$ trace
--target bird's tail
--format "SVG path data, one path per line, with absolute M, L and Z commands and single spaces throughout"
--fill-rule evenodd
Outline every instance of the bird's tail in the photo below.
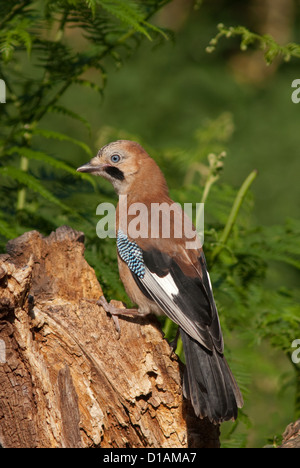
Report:
M 218 424 L 225 421 L 237 418 L 238 408 L 243 407 L 243 399 L 237 384 L 223 355 L 218 353 L 215 349 L 211 352 L 193 339 L 181 329 L 180 330 L 186 363 L 183 385 L 183 392 L 185 397 L 191 400 L 196 415 L 201 418 L 207 417 L 212 422 Z

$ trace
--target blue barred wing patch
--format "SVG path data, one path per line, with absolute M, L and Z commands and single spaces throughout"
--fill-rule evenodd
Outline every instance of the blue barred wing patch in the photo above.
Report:
M 117 237 L 117 246 L 118 252 L 121 258 L 128 266 L 130 270 L 134 273 L 140 278 L 144 278 L 145 272 L 145 268 L 142 251 L 138 245 L 134 242 L 129 240 L 127 236 L 123 232 L 123 231 L 119 229 Z

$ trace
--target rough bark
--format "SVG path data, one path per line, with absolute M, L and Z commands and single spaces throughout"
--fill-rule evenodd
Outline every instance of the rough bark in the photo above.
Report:
M 209 423 L 196 418 L 188 402 L 183 401 L 181 389 L 181 366 L 164 338 L 155 318 L 121 318 L 121 336 L 118 341 L 112 319 L 95 303 L 102 293 L 94 271 L 84 259 L 84 235 L 67 227 L 62 227 L 45 239 L 37 231 L 29 232 L 7 244 L 7 254 L 0 255 L 0 444 L 4 447 L 191 447 L 219 447 L 219 428 Z
M 289 424 L 286 429 L 283 435 L 283 440 L 282 444 L 279 448 L 300 448 L 300 419 L 294 423 Z

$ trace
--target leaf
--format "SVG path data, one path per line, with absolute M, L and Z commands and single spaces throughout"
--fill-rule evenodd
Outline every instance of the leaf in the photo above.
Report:
M 85 0 L 87 5 L 91 9 L 93 17 L 95 17 L 96 11 L 97 2 L 94 0 Z
M 69 212 L 74 211 L 65 205 L 56 197 L 43 186 L 36 178 L 29 174 L 21 170 L 11 166 L 0 167 L 0 175 L 8 177 L 27 187 L 35 192 L 39 193 L 40 195 L 48 201 L 55 204 L 61 208 Z
M 142 24 L 148 25 L 144 20 L 144 16 L 141 12 L 136 3 L 129 0 L 100 0 L 99 2 L 103 8 L 111 14 L 119 19 L 124 23 L 126 23 L 132 27 L 135 30 L 146 36 L 150 40 L 152 40 L 151 37 L 146 29 Z
M 0 52 L 5 63 L 11 60 L 15 48 L 23 45 L 26 49 L 29 56 L 32 48 L 33 37 L 28 30 L 30 26 L 30 20 L 27 18 L 20 19 L 20 17 L 13 19 L 9 25 L 9 28 L 4 28 L 0 32 Z
M 73 111 L 69 109 L 64 106 L 60 105 L 55 105 L 49 109 L 49 112 L 56 112 L 77 120 L 83 123 L 90 132 L 91 130 L 91 126 L 89 122 L 84 117 Z
M 5 152 L 6 155 L 18 154 L 27 158 L 36 160 L 41 161 L 57 169 L 63 170 L 68 172 L 74 176 L 79 177 L 88 181 L 95 189 L 97 185 L 95 179 L 92 175 L 77 172 L 76 170 L 67 164 L 53 157 L 48 155 L 45 153 L 40 151 L 36 151 L 26 147 L 22 147 L 14 146 Z
M 249 45 L 254 47 L 257 43 L 257 48 L 261 49 L 264 53 L 265 60 L 268 66 L 274 61 L 276 57 L 281 56 L 287 61 L 292 57 L 300 58 L 300 45 L 295 43 L 289 43 L 283 46 L 282 46 L 275 41 L 272 36 L 267 34 L 261 35 L 252 32 L 243 26 L 229 27 L 225 27 L 223 23 L 218 25 L 219 32 L 210 42 L 206 50 L 209 53 L 214 51 L 218 43 L 219 39 L 223 37 L 227 38 L 236 37 L 236 36 L 240 37 L 241 49 L 242 51 L 246 51 Z
M 43 129 L 39 128 L 41 129 L 33 129 L 32 132 L 35 135 L 40 135 L 46 138 L 52 139 L 56 139 L 62 141 L 67 141 L 72 143 L 82 148 L 87 154 L 90 158 L 92 155 L 92 153 L 88 145 L 81 141 L 73 138 L 67 135 L 63 134 L 59 132 Z
M 92 89 L 98 93 L 103 97 L 103 87 L 96 84 L 88 80 L 79 79 L 73 80 L 73 82 L 79 85 L 87 87 Z

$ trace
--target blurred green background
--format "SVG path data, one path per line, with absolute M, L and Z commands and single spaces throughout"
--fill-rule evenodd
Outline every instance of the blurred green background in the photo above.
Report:
M 152 42 L 145 38 L 129 50 L 124 49 L 116 56 L 107 56 L 101 61 L 105 70 L 106 84 L 101 97 L 91 86 L 71 85 L 59 102 L 80 116 L 83 122 L 73 120 L 63 112 L 45 114 L 40 127 L 60 132 L 87 144 L 95 155 L 101 145 L 117 138 L 137 139 L 148 149 L 164 170 L 173 196 L 180 201 L 201 201 L 209 152 L 227 153 L 219 180 L 213 187 L 205 207 L 208 264 L 213 247 L 214 234 L 224 226 L 237 191 L 250 172 L 257 168 L 258 173 L 239 215 L 239 226 L 229 247 L 241 258 L 258 245 L 262 250 L 264 238 L 268 249 L 267 234 L 276 243 L 274 249 L 289 243 L 289 228 L 284 228 L 286 221 L 298 217 L 299 209 L 300 136 L 299 129 L 300 106 L 291 102 L 292 80 L 300 78 L 299 61 L 295 58 L 287 62 L 277 59 L 267 67 L 262 51 L 254 47 L 241 52 L 239 38 L 221 39 L 215 50 L 209 54 L 206 49 L 210 41 L 217 33 L 217 24 L 242 25 L 260 34 L 270 33 L 279 43 L 299 42 L 299 2 L 291 0 L 261 1 L 214 0 L 208 1 L 173 0 L 150 20 L 154 25 L 170 30 L 168 41 L 157 35 Z M 224 255 L 211 269 L 230 362 L 245 392 L 245 405 L 238 424 L 228 423 L 222 426 L 222 446 L 260 447 L 273 443 L 295 417 L 295 394 L 299 375 L 292 366 L 287 345 L 277 345 L 275 322 L 279 334 L 284 332 L 280 321 L 281 309 L 278 304 L 276 319 L 261 319 L 267 308 L 254 300 L 258 295 L 258 285 L 269 291 L 280 291 L 282 301 L 289 300 L 289 306 L 281 305 L 290 311 L 284 326 L 290 322 L 291 337 L 299 338 L 299 308 L 296 303 L 298 299 L 299 271 L 291 261 L 280 263 L 270 250 L 267 268 L 260 266 L 258 253 L 254 263 L 253 298 L 250 287 L 240 316 L 238 303 L 241 299 L 244 279 L 246 290 L 250 268 L 247 262 L 247 272 L 237 291 L 227 293 L 235 274 L 226 274 L 226 287 L 222 287 L 222 274 L 239 267 Z M 26 207 L 19 211 L 9 203 L 19 186 L 0 175 L 3 195 L 0 205 L 16 234 L 35 228 L 47 234 L 58 225 L 67 224 L 86 233 L 87 259 L 94 267 L 108 297 L 126 300 L 116 269 L 114 239 L 110 239 L 100 245 L 95 233 L 97 204 L 102 201 L 117 200 L 108 183 L 98 180 L 96 188 L 86 181 L 37 161 L 30 161 L 29 173 L 43 181 L 43 186 L 73 210 L 80 209 L 81 216 L 58 209 L 56 205 L 37 202 L 37 195 L 26 188 Z M 35 134 L 34 147 L 76 168 L 90 158 L 80 146 L 55 138 L 50 140 Z M 35 63 L 17 51 L 15 60 L 23 74 L 38 81 L 40 72 Z M 87 46 L 80 29 L 68 29 L 65 34 L 74 47 L 83 52 Z M 86 71 L 84 78 L 101 86 L 104 74 L 93 68 Z M 247 230 L 256 236 L 250 243 L 243 234 Z M 201 164 L 199 174 L 191 169 L 199 160 Z M 292 260 L 300 252 L 296 248 L 289 252 Z M 273 328 L 271 338 L 265 328 L 271 324 Z M 292 241 L 299 246 L 294 229 Z M 3 249 L 8 237 L 2 234 Z M 2 139 L 8 138 L 2 126 Z

